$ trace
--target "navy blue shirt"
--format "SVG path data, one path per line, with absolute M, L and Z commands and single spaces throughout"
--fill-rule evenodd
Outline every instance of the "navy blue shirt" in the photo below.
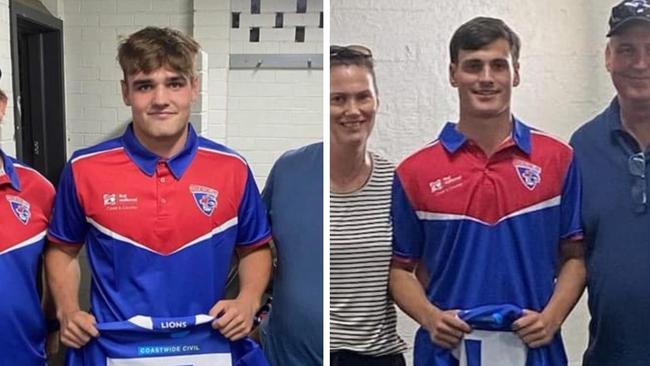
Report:
M 274 242 L 277 248 L 278 267 L 274 274 L 273 287 L 273 304 L 268 320 L 262 331 L 262 342 L 268 358 L 273 366 L 306 365 L 322 365 L 323 320 L 323 143 L 316 143 L 286 153 L 275 163 L 267 180 L 262 196 L 268 208 Z
M 619 102 L 615 99 L 607 109 L 576 131 L 571 139 L 579 169 L 583 178 L 583 189 L 582 218 L 586 242 L 587 282 L 589 297 L 588 305 L 591 314 L 589 346 L 584 356 L 584 366 L 650 365 L 650 348 L 648 340 L 648 330 L 650 326 L 650 291 L 648 284 L 650 277 L 650 208 L 646 206 L 644 211 L 639 212 L 640 202 L 633 197 L 632 188 L 639 178 L 631 174 L 628 164 L 630 156 L 641 151 L 635 140 L 621 126 Z M 645 175 L 649 175 L 647 162 L 650 152 L 646 151 Z M 645 188 L 648 193 L 648 181 L 646 177 Z

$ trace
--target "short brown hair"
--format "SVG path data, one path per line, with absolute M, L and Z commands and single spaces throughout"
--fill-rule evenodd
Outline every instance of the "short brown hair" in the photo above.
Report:
M 0 91 L 0 102 L 6 102 L 8 101 L 8 97 L 7 96 L 1 88 Z
M 521 42 L 519 36 L 502 20 L 497 18 L 483 17 L 476 17 L 465 23 L 458 28 L 453 35 L 449 45 L 450 53 L 451 63 L 457 64 L 460 50 L 478 50 L 497 40 L 502 39 L 506 40 L 509 45 L 513 63 L 517 63 L 518 61 L 521 48 Z
M 374 67 L 374 63 L 371 50 L 364 46 L 353 45 L 351 46 L 346 46 L 330 45 L 330 69 L 337 66 L 358 66 L 366 69 L 372 78 L 375 94 L 378 95 L 378 90 Z M 358 48 L 362 51 L 357 51 Z
M 125 77 L 141 72 L 149 73 L 162 67 L 168 67 L 175 71 L 180 73 L 189 78 L 195 76 L 195 58 L 201 46 L 191 37 L 179 31 L 170 28 L 146 27 L 132 34 L 119 44 L 117 58 Z

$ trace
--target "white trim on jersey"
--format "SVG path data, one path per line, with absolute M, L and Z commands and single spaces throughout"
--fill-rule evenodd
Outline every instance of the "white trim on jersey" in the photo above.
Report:
M 414 151 L 406 155 L 406 157 L 399 162 L 395 170 L 398 170 L 405 161 L 410 159 L 414 156 L 420 153 L 425 150 L 430 148 L 442 142 L 439 140 L 441 139 L 437 138 L 435 140 L 430 142 L 423 146 L 418 148 Z
M 198 149 L 203 151 L 224 155 L 234 157 L 241 161 L 245 166 L 249 166 L 248 165 L 244 159 L 239 156 L 238 155 L 213 149 L 205 147 L 199 146 Z
M 154 328 L 153 323 L 153 319 L 150 317 L 141 315 L 137 315 L 128 319 L 129 322 L 139 327 L 151 330 L 155 329 Z
M 561 139 L 551 134 L 547 133 L 543 131 L 535 130 L 531 129 L 530 131 L 532 135 L 533 134 L 537 135 L 544 136 L 562 145 L 572 151 L 573 151 L 573 147 L 572 146 Z
M 53 184 L 44 176 L 38 171 L 30 167 L 17 162 L 13 162 L 14 168 L 17 167 L 30 171 L 37 174 L 44 181 L 54 190 L 55 190 L 55 188 Z
M 153 318 L 148 316 L 141 315 L 137 315 L 128 319 L 128 323 L 129 322 L 141 328 L 150 330 L 154 330 Z M 194 325 L 201 325 L 212 321 L 216 318 L 209 315 L 203 314 L 199 314 L 194 317 L 195 318 Z
M 135 241 L 103 226 L 89 217 L 86 217 L 86 221 L 102 233 L 110 237 L 132 245 L 145 250 L 161 255 L 171 255 L 212 237 L 217 234 L 237 225 L 238 221 L 237 217 L 232 218 L 221 225 L 215 228 L 211 231 L 183 245 L 169 254 L 165 254 L 158 252 L 143 244 Z
M 561 202 L 561 196 L 559 195 L 547 200 L 521 209 L 499 218 L 495 223 L 488 223 L 480 219 L 471 216 L 455 214 L 433 212 L 421 211 L 416 211 L 417 217 L 422 220 L 433 221 L 443 221 L 466 220 L 473 221 L 488 226 L 494 226 L 505 220 L 518 216 L 540 210 L 552 207 L 559 206 Z
M 195 324 L 199 325 L 213 321 L 216 318 L 214 317 L 209 315 L 203 314 L 199 314 L 195 316 Z
M 75 158 L 70 161 L 70 164 L 74 164 L 76 161 L 87 158 L 97 155 L 110 152 L 116 151 L 125 148 L 122 146 L 120 146 L 115 148 L 93 152 L 87 154 L 81 155 Z
M 44 230 L 38 234 L 6 249 L 5 250 L 0 252 L 0 256 L 5 254 L 24 247 L 37 243 L 46 236 L 48 230 Z
M 176 366 L 181 365 L 204 366 L 231 366 L 232 362 L 231 355 L 227 353 L 216 353 L 214 354 L 186 355 L 140 358 L 120 359 L 107 358 L 106 366 Z

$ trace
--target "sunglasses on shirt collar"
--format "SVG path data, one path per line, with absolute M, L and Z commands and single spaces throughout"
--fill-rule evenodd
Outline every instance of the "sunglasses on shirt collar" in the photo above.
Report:
M 628 171 L 634 178 L 634 180 L 631 191 L 632 199 L 635 205 L 635 212 L 640 213 L 645 213 L 647 206 L 647 191 L 646 168 L 646 158 L 644 152 L 640 152 L 630 156 L 628 159 Z

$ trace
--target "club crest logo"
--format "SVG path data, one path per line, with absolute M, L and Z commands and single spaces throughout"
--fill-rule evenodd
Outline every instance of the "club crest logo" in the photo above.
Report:
M 540 167 L 530 163 L 518 160 L 513 163 L 518 176 L 525 187 L 531 191 L 535 189 L 537 185 L 541 182 L 541 174 L 542 170 Z
M 19 221 L 25 225 L 28 223 L 31 216 L 30 205 L 29 203 L 20 197 L 8 195 L 6 197 L 14 214 Z
M 211 216 L 217 206 L 218 191 L 211 188 L 197 185 L 191 185 L 190 190 L 195 202 L 201 211 L 203 213 L 207 216 Z

